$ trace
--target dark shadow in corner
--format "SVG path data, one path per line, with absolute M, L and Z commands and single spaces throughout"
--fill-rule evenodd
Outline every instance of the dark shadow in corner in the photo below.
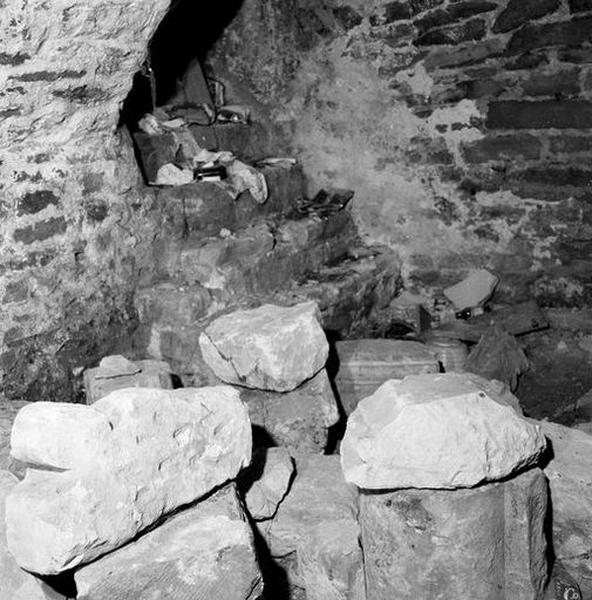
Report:
M 335 378 L 339 370 L 340 365 L 335 343 L 341 340 L 340 334 L 331 330 L 326 330 L 325 332 L 329 345 L 329 353 L 326 365 L 327 372 L 333 393 L 337 403 L 339 414 L 339 419 L 337 423 L 329 428 L 327 445 L 325 454 L 334 454 L 338 453 L 340 443 L 344 435 L 347 422 L 347 418 L 335 382 Z
M 119 125 L 125 125 L 133 132 L 138 121 L 144 114 L 153 110 L 151 94 L 155 93 L 157 106 L 166 103 L 175 92 L 177 82 L 183 75 L 191 61 L 196 58 L 203 63 L 209 49 L 236 15 L 244 0 L 225 0 L 215 3 L 200 3 L 190 0 L 172 0 L 169 9 L 148 44 L 147 59 L 142 69 L 135 74 L 132 87 L 122 106 Z M 156 88 L 152 90 L 148 66 L 152 71 L 152 76 Z

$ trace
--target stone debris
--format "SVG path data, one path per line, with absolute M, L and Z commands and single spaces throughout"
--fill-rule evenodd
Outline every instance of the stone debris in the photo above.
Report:
M 254 427 L 254 435 L 261 434 L 264 442 L 268 439 L 272 444 L 285 447 L 294 452 L 322 453 L 327 447 L 329 429 L 339 421 L 339 409 L 326 370 L 322 369 L 319 373 L 293 391 L 281 393 L 257 390 L 241 389 L 241 397 L 248 407 L 251 421 Z
M 549 481 L 552 503 L 552 534 L 554 555 L 580 586 L 583 598 L 592 598 L 592 517 L 592 435 L 547 421 L 536 421 L 551 443 L 552 458 L 544 470 Z
M 11 433 L 14 421 L 19 410 L 31 402 L 14 400 L 8 401 L 4 400 L 0 400 L 0 470 L 5 470 L 9 471 L 20 479 L 24 478 L 26 467 L 21 463 L 10 455 L 10 441 Z
M 259 522 L 258 528 L 267 543 L 271 556 L 277 559 L 287 570 L 290 584 L 306 591 L 306 600 L 351 600 L 350 589 L 358 587 L 362 576 L 362 555 L 359 543 L 359 526 L 357 520 L 357 489 L 344 481 L 337 456 L 297 454 L 295 458 L 297 473 L 289 493 L 280 505 L 276 516 L 270 521 Z
M 381 600 L 410 600 L 438 598 L 447 599 L 467 599 L 541 600 L 547 578 L 546 542 L 544 530 L 547 505 L 547 481 L 540 469 L 532 469 L 510 480 L 462 490 L 403 490 L 381 493 L 362 492 L 360 499 L 360 517 L 368 599 Z
M 0 600 L 66 600 L 65 597 L 51 589 L 46 583 L 21 569 L 8 551 L 6 539 L 6 527 L 4 518 L 6 497 L 11 493 L 18 483 L 17 477 L 4 470 L 0 470 L 0 517 L 0 563 Z
M 504 382 L 514 391 L 517 387 L 519 375 L 528 369 L 530 365 L 528 360 L 515 338 L 499 326 L 493 325 L 483 335 L 480 340 L 471 351 L 465 364 L 466 370 L 488 379 L 493 379 Z
M 208 498 L 172 517 L 158 527 L 131 543 L 76 571 L 74 576 L 78 593 L 77 600 L 120 600 L 169 598 L 177 600 L 257 600 L 263 591 L 263 584 L 253 546 L 253 534 L 240 505 L 234 484 L 228 484 Z
M 294 473 L 294 462 L 287 449 L 283 448 L 260 448 L 254 453 L 252 464 L 241 474 L 240 487 L 243 492 L 247 510 L 252 519 L 259 521 L 272 518 L 276 513 L 279 505 L 288 492 Z
M 350 417 L 341 447 L 341 460 L 346 480 L 366 489 L 430 488 L 450 489 L 471 487 L 483 482 L 499 480 L 536 463 L 545 448 L 545 439 L 539 427 L 521 417 L 512 406 L 505 404 L 502 396 L 491 395 L 478 384 L 479 379 L 460 373 L 409 376 L 402 380 L 387 381 L 371 396 L 361 401 Z
M 199 343 L 204 360 L 220 379 L 228 383 L 259 389 L 282 392 L 291 391 L 316 374 L 325 364 L 328 354 L 328 343 L 320 323 L 320 312 L 315 302 L 305 302 L 294 306 L 286 307 L 267 304 L 253 310 L 241 310 L 219 317 L 210 324 L 200 336 Z
M 212 489 L 233 478 L 251 459 L 251 428 L 246 407 L 235 390 L 226 385 L 208 388 L 169 390 L 130 388 L 113 392 L 91 406 L 38 402 L 23 408 L 15 420 L 11 443 L 20 460 L 32 464 L 24 479 L 7 498 L 6 515 L 8 546 L 21 568 L 40 574 L 56 574 L 88 562 L 124 544 L 166 514 L 201 497 Z
M 85 370 L 83 375 L 86 394 L 87 404 L 91 404 L 115 390 L 132 387 L 173 389 L 171 370 L 167 362 L 149 359 L 137 361 L 131 361 L 120 355 L 111 355 L 103 358 L 97 367 Z
M 455 306 L 459 310 L 481 306 L 489 299 L 493 292 L 499 281 L 498 277 L 485 269 L 477 269 L 472 271 L 464 280 L 452 286 L 445 289 L 443 293 Z

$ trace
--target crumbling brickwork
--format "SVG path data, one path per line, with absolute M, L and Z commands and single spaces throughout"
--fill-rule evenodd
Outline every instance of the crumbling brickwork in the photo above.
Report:
M 357 189 L 354 207 L 361 230 L 371 239 L 389 243 L 404 258 L 408 285 L 431 291 L 458 279 L 468 268 L 484 266 L 500 272 L 503 291 L 512 298 L 534 295 L 547 304 L 580 304 L 590 300 L 591 219 L 592 95 L 592 4 L 587 0 L 405 0 L 396 1 L 326 0 L 322 3 L 299 0 L 288 18 L 277 0 L 248 1 L 209 59 L 215 71 L 227 77 L 238 95 L 249 88 L 281 130 L 278 140 L 303 158 L 306 171 L 316 184 L 329 182 Z

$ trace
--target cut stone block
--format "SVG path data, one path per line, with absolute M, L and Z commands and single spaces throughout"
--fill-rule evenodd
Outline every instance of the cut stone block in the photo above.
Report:
M 457 309 L 461 310 L 478 306 L 482 304 L 490 297 L 499 281 L 498 277 L 485 269 L 478 269 L 472 271 L 464 280 L 444 290 L 444 295 L 451 300 Z
M 4 518 L 6 498 L 18 484 L 18 479 L 10 473 L 4 470 L 0 470 L 0 600 L 66 600 L 64 596 L 52 589 L 44 582 L 20 568 L 8 550 L 6 540 L 6 527 Z
M 326 371 L 323 369 L 311 379 L 295 390 L 283 393 L 241 389 L 241 396 L 247 405 L 251 421 L 254 426 L 262 429 L 264 434 L 274 444 L 285 447 L 296 452 L 323 452 L 327 445 L 329 428 L 337 423 L 339 419 L 338 407 Z
M 485 391 L 474 377 L 456 373 L 409 376 L 402 380 L 392 380 L 385 383 L 371 396 L 361 401 L 350 417 L 341 447 L 341 458 L 346 480 L 366 489 L 432 488 L 451 489 L 474 486 L 482 482 L 499 480 L 536 463 L 547 444 L 539 427 L 521 417 L 502 397 Z
M 127 600 L 144 598 L 185 600 L 256 600 L 262 593 L 263 585 L 253 546 L 253 534 L 241 508 L 234 484 L 229 484 L 208 498 L 172 517 L 157 528 L 124 547 L 76 571 L 75 578 L 78 593 L 77 600 Z
M 551 442 L 553 458 L 545 468 L 545 473 L 548 477 L 551 494 L 554 554 L 580 586 L 583 598 L 592 597 L 592 463 L 592 436 L 584 432 L 575 430 L 555 423 L 544 421 L 537 422 Z
M 89 369 L 84 372 L 84 382 L 87 398 L 87 403 L 91 404 L 115 390 L 133 387 L 172 389 L 171 371 L 167 362 L 149 359 L 132 362 L 121 356 L 110 356 L 102 359 L 98 367 Z
M 434 353 L 424 344 L 412 341 L 383 339 L 360 339 L 356 340 L 336 341 L 335 349 L 339 363 L 335 383 L 344 412 L 348 415 L 355 409 L 359 401 L 375 392 L 380 385 L 391 379 L 401 379 L 408 375 L 439 372 L 439 365 Z
M 219 317 L 209 325 L 198 339 L 204 360 L 221 379 L 226 382 L 251 388 L 283 392 L 292 390 L 315 375 L 326 363 L 328 352 L 328 343 L 319 321 L 320 313 L 316 303 L 306 302 L 290 307 L 284 307 L 267 304 L 252 310 L 243 310 Z
M 245 491 L 244 496 L 245 502 L 249 515 L 256 521 L 272 518 L 275 514 L 280 503 L 288 492 L 294 473 L 294 464 L 291 456 L 285 448 L 260 448 L 254 454 L 252 463 L 243 473 L 241 480 L 241 488 Z
M 544 527 L 547 504 L 547 481 L 540 469 L 533 469 L 513 479 L 468 490 L 403 490 L 385 493 L 363 492 L 360 498 L 360 518 L 368 600 L 477 598 L 481 600 L 542 600 L 547 576 L 546 547 Z
M 56 574 L 92 560 L 122 545 L 166 514 L 201 497 L 212 489 L 233 478 L 251 459 L 251 429 L 247 409 L 236 390 L 226 385 L 208 388 L 169 390 L 130 388 L 113 392 L 91 406 L 71 405 L 39 402 L 23 408 L 15 421 L 11 442 L 23 460 L 41 468 L 29 469 L 25 478 L 8 497 L 6 508 L 9 548 L 20 566 L 32 572 L 43 574 Z M 84 410 L 89 416 L 86 420 L 87 428 L 76 431 Z M 48 431 L 58 434 L 53 446 L 46 441 Z M 90 422 L 97 432 L 92 434 Z
M 309 455 L 295 455 L 297 473 L 288 496 L 283 500 L 273 520 L 259 523 L 258 527 L 268 545 L 270 553 L 288 568 L 288 576 L 291 584 L 306 591 L 306 598 L 312 600 L 344 600 L 352 598 L 351 591 L 359 582 L 362 572 L 362 556 L 359 541 L 359 528 L 357 520 L 357 489 L 344 481 L 337 456 Z

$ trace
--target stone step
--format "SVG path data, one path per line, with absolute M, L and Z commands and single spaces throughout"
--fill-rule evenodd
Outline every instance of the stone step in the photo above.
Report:
M 233 231 L 238 227 L 270 215 L 285 216 L 294 211 L 304 197 L 304 185 L 305 181 L 301 165 L 282 164 L 264 165 L 259 169 L 265 176 L 270 196 L 265 203 L 260 204 L 255 201 L 249 192 L 243 192 L 236 200 L 221 186 L 214 182 L 195 182 L 180 186 L 156 188 L 154 212 L 162 212 L 166 235 L 178 238 L 192 234 L 215 235 L 222 229 Z
M 321 310 L 324 328 L 344 338 L 355 337 L 367 332 L 368 326 L 401 290 L 400 266 L 396 256 L 390 249 L 382 247 L 356 249 L 334 264 L 322 267 L 301 281 L 283 290 L 239 295 L 225 294 L 198 285 L 186 286 L 163 283 L 139 291 L 136 303 L 142 325 L 134 341 L 137 353 L 167 361 L 186 385 L 201 385 L 216 384 L 218 380 L 202 359 L 198 343 L 199 335 L 216 316 L 241 308 L 252 308 L 267 303 L 289 306 L 311 299 L 317 302 Z

